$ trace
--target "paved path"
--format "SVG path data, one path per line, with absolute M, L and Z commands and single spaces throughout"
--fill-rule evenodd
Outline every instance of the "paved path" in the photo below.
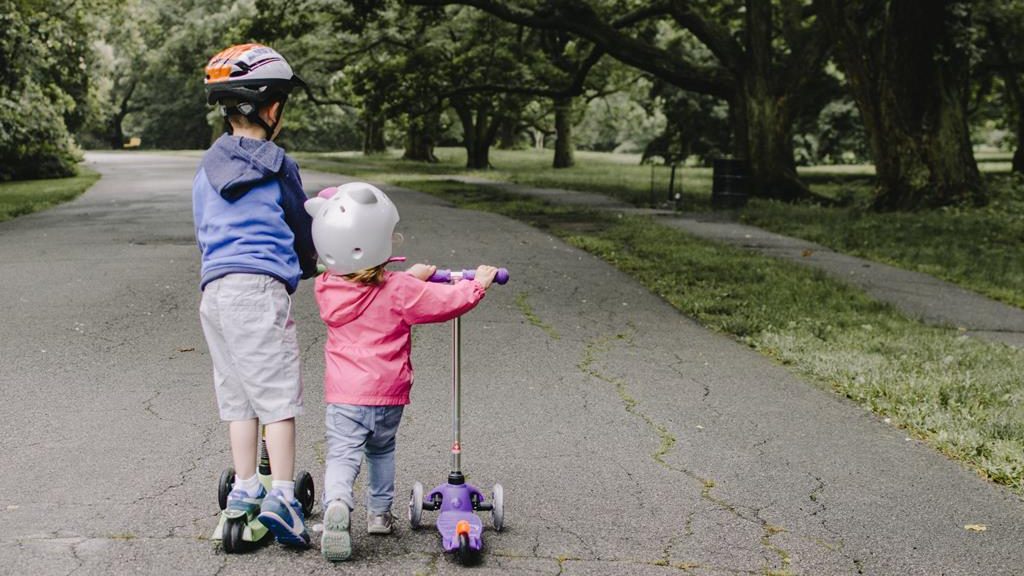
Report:
M 774 233 L 755 227 L 737 223 L 713 213 L 680 214 L 665 210 L 640 209 L 599 194 L 547 188 L 537 188 L 497 182 L 476 177 L 456 177 L 448 179 L 492 187 L 508 193 L 529 195 L 550 201 L 637 214 L 653 215 L 665 224 L 702 238 L 727 243 L 822 270 L 831 276 L 859 287 L 878 300 L 892 304 L 905 313 L 929 323 L 956 327 L 982 338 L 1024 348 L 1024 310 L 985 297 L 933 276 L 839 253 L 819 244 Z
M 1024 561 L 1024 502 L 843 399 L 799 380 L 792 373 L 728 338 L 708 332 L 610 266 L 523 224 L 491 214 L 461 211 L 423 194 L 389 188 L 401 211 L 406 256 L 446 264 L 498 263 L 512 269 L 512 283 L 495 289 L 464 322 L 465 467 L 474 482 L 505 484 L 508 531 L 486 534 L 488 556 L 472 574 L 766 574 L 1019 574 Z M 197 252 L 192 242 L 189 191 L 195 158 L 152 154 L 89 154 L 89 162 L 105 176 L 78 201 L 0 225 L 0 343 L 0 523 L 0 573 L 21 575 L 194 574 L 336 574 L 314 550 L 296 554 L 273 545 L 252 555 L 227 556 L 205 538 L 216 524 L 215 482 L 229 458 L 224 426 L 216 420 L 208 358 L 197 320 Z M 416 331 L 417 385 L 399 436 L 398 482 L 403 494 L 415 479 L 430 484 L 444 478 L 448 427 L 448 327 L 436 325 Z M 362 508 L 356 510 L 355 560 L 341 569 L 346 574 L 467 574 L 438 553 L 438 538 L 430 529 L 371 539 L 365 535 Z M 306 379 L 307 414 L 299 423 L 299 462 L 321 480 L 323 334 L 307 282 L 294 299 Z M 308 172 L 305 177 L 310 192 L 342 179 Z M 967 524 L 985 524 L 986 532 L 966 531 Z

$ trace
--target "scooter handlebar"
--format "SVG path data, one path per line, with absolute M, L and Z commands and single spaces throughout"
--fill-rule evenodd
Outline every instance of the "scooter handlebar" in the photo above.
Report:
M 450 283 L 461 280 L 474 280 L 476 269 L 466 269 L 459 271 L 455 271 L 448 269 L 437 269 L 433 275 L 427 281 L 438 283 Z M 509 273 L 507 269 L 503 268 L 499 268 L 494 279 L 495 283 L 502 285 L 506 284 L 509 279 Z

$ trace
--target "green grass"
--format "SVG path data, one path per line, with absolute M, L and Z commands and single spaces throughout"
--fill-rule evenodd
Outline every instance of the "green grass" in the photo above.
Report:
M 100 175 L 96 172 L 79 165 L 77 175 L 69 178 L 48 179 L 0 183 L 0 222 L 49 208 L 59 203 L 73 199 L 82 193 L 98 180 Z
M 994 197 L 992 203 L 985 208 L 954 208 L 914 213 L 877 213 L 866 210 L 856 204 L 850 207 L 829 208 L 754 200 L 742 214 L 741 219 L 745 222 L 783 234 L 802 238 L 822 244 L 838 251 L 933 275 L 1018 307 L 1024 307 L 1024 257 L 1024 180 L 1007 175 L 987 177 Z
M 1010 157 L 1005 153 L 979 153 L 979 162 L 994 193 L 994 202 L 984 209 L 964 208 L 905 214 L 879 214 L 865 210 L 874 188 L 874 168 L 864 165 L 801 167 L 800 176 L 818 193 L 843 201 L 844 206 L 830 208 L 754 200 L 742 214 L 742 221 L 777 232 L 818 242 L 835 250 L 936 276 L 1010 304 L 1024 308 L 1024 258 L 1019 257 L 1024 235 L 1024 183 L 1005 173 Z M 551 152 L 531 150 L 512 151 L 492 150 L 492 162 L 497 169 L 488 171 L 468 171 L 464 169 L 465 152 L 458 148 L 441 148 L 436 152 L 442 162 L 431 165 L 400 160 L 397 152 L 369 157 L 351 153 L 299 154 L 303 167 L 343 173 L 372 180 L 390 182 L 438 179 L 448 174 L 470 175 L 535 186 L 562 188 L 602 193 L 640 205 L 650 205 L 650 166 L 638 166 L 638 156 L 577 151 L 577 167 L 559 170 L 550 167 Z M 709 210 L 711 175 L 710 169 L 687 167 L 677 172 L 684 190 L 683 210 Z M 667 199 L 668 168 L 654 167 L 658 203 Z
M 375 156 L 347 153 L 332 153 L 324 154 L 300 153 L 296 155 L 302 168 L 333 172 L 385 182 L 451 174 L 473 176 L 538 187 L 551 187 L 601 193 L 638 205 L 646 205 L 667 202 L 670 168 L 663 166 L 640 166 L 638 155 L 617 154 L 576 151 L 576 166 L 566 169 L 551 168 L 552 154 L 550 150 L 522 150 L 510 151 L 491 149 L 492 170 L 474 171 L 465 169 L 465 150 L 460 148 L 440 148 L 435 151 L 440 161 L 436 165 L 401 160 L 397 151 Z M 677 170 L 676 191 L 683 194 L 683 206 L 688 210 L 708 210 L 711 189 L 711 170 L 707 168 L 686 168 Z M 654 194 L 650 191 L 653 170 Z
M 680 311 L 697 319 L 705 326 L 732 335 L 812 381 L 854 400 L 997 482 L 1024 495 L 1024 351 L 967 337 L 953 330 L 923 325 L 872 299 L 860 291 L 808 268 L 735 248 L 700 240 L 645 218 L 623 217 L 548 204 L 453 182 L 412 180 L 395 182 L 443 197 L 465 208 L 487 210 L 516 218 L 548 231 L 626 271 Z

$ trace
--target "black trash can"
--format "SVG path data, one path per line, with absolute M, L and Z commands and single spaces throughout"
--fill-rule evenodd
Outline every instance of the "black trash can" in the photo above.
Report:
M 713 209 L 735 209 L 744 207 L 748 201 L 749 191 L 749 181 L 747 175 L 747 167 L 745 161 L 736 159 L 714 159 L 713 164 L 713 183 L 711 201 Z

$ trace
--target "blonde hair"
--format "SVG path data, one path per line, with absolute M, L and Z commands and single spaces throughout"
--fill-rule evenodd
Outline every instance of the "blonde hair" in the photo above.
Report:
M 345 279 L 355 282 L 366 284 L 378 285 L 383 283 L 386 262 L 372 268 L 366 269 L 350 274 L 344 275 Z

